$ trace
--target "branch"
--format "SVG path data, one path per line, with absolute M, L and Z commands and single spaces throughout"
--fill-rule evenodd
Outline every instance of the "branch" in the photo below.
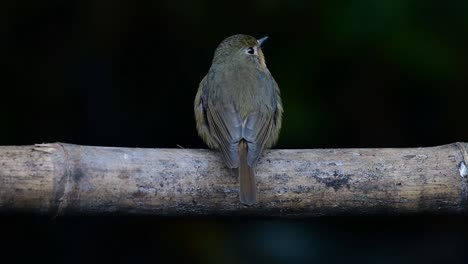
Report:
M 217 152 L 206 150 L 174 149 L 144 149 L 83 146 L 57 143 L 29 146 L 0 146 L 0 213 L 28 212 L 48 215 L 105 214 L 130 214 L 168 216 L 191 216 L 208 215 L 225 216 L 240 215 L 305 217 L 309 216 L 355 214 L 464 213 L 468 210 L 467 142 L 426 148 L 384 149 L 336 149 L 268 150 L 257 166 L 258 204 L 252 207 L 245 207 L 238 202 L 238 178 L 224 165 Z

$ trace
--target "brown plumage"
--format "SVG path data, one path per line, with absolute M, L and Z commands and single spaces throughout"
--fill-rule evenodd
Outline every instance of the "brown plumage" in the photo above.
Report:
M 194 107 L 198 133 L 208 146 L 220 150 L 228 167 L 236 169 L 239 175 L 240 187 L 239 195 L 241 203 L 248 205 L 256 204 L 256 188 L 254 168 L 264 149 L 270 147 L 277 141 L 281 125 L 282 110 L 279 88 L 266 66 L 261 44 L 266 38 L 258 40 L 251 36 L 245 35 L 234 35 L 222 41 L 216 49 L 211 67 L 199 86 Z

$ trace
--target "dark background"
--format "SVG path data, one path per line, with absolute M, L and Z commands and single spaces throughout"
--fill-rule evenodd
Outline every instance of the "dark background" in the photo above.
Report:
M 264 48 L 268 66 L 281 89 L 285 112 L 283 126 L 278 148 L 410 147 L 429 146 L 468 140 L 468 123 L 466 119 L 468 88 L 468 2 L 464 0 L 452 1 L 378 0 L 344 1 L 290 1 L 268 0 L 226 2 L 218 1 L 167 1 L 96 0 L 42 1 L 21 0 L 0 2 L 0 62 L 2 66 L 0 84 L 0 145 L 17 145 L 56 141 L 88 145 L 153 148 L 168 147 L 205 148 L 196 133 L 193 115 L 193 101 L 198 84 L 208 70 L 214 49 L 221 40 L 233 34 L 244 33 L 258 37 L 269 36 Z M 0 251 L 4 257 L 13 260 L 80 263 L 92 261 L 135 262 L 156 262 L 182 260 L 198 263 L 245 263 L 249 260 L 273 263 L 307 263 L 318 261 L 361 263 L 463 263 L 467 261 L 468 226 L 466 217 L 424 216 L 339 217 L 295 220 L 259 219 L 169 219 L 126 217 L 88 217 L 52 219 L 34 216 L 2 216 L 0 223 Z

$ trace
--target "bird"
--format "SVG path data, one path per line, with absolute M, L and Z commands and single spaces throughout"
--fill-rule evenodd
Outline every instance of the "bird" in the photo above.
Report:
M 211 65 L 206 75 L 200 83 L 194 101 L 194 108 L 197 132 L 202 139 L 210 148 L 219 150 L 227 166 L 235 171 L 239 177 L 239 202 L 249 207 L 257 203 L 257 190 L 255 176 L 255 167 L 264 150 L 271 147 L 277 142 L 281 127 L 283 110 L 279 87 L 267 67 L 262 49 L 262 45 L 268 37 L 257 39 L 253 36 L 242 34 L 237 34 L 224 39 L 215 50 Z

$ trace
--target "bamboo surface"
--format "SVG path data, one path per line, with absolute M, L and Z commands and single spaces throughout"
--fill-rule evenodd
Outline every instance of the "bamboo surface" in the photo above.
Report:
M 250 207 L 240 205 L 238 195 L 239 186 L 237 176 L 224 165 L 218 153 L 210 150 L 180 149 L 154 149 L 99 147 L 54 143 L 29 146 L 0 146 L 0 214 L 30 213 L 54 216 L 65 215 L 145 215 L 182 217 L 187 216 L 231 216 L 304 217 L 332 215 L 399 214 L 427 213 L 434 214 L 465 214 L 468 208 L 467 143 L 460 143 L 424 148 L 344 149 L 314 149 L 268 150 L 261 159 L 256 169 L 257 175 L 258 203 Z

